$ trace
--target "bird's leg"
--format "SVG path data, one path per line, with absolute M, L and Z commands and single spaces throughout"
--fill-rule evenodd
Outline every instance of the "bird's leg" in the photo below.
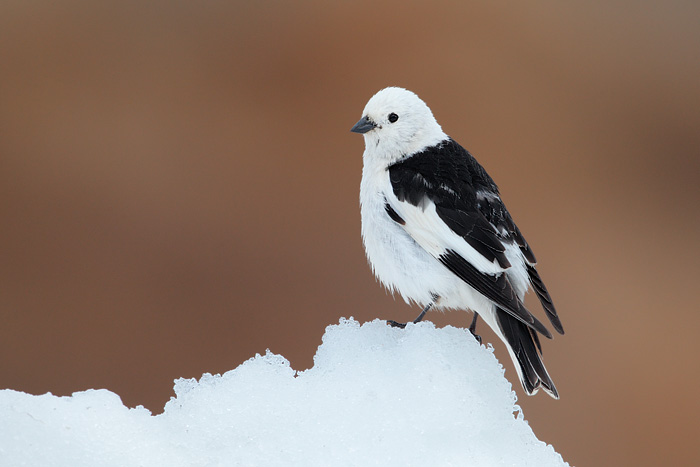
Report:
M 480 336 L 475 333 L 477 320 L 478 318 L 478 313 L 474 312 L 473 311 L 474 316 L 472 321 L 469 327 L 469 330 L 471 333 L 479 343 L 480 345 L 482 342 L 481 336 Z
M 413 320 L 414 325 L 415 324 L 421 321 L 423 321 L 422 320 L 429 309 L 433 306 L 433 301 L 426 306 L 418 316 L 417 318 Z
M 432 307 L 434 303 L 432 302 L 427 305 L 413 322 L 414 324 L 420 322 L 424 317 L 427 312 Z M 399 323 L 393 320 L 388 320 L 387 323 L 388 324 L 393 327 L 405 328 L 407 324 L 408 323 Z

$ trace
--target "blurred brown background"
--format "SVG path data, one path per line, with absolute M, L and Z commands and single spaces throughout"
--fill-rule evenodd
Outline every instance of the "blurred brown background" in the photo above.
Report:
M 492 2 L 412 4 L 401 2 L 243 2 L 9 2 L 0 5 L 0 388 L 63 395 L 89 388 L 109 388 L 131 406 L 142 404 L 158 414 L 172 393 L 172 379 L 226 371 L 267 348 L 288 358 L 295 369 L 309 368 L 325 327 L 343 317 L 411 320 L 418 312 L 386 294 L 372 277 L 361 245 L 358 199 L 363 139 L 349 132 L 370 96 L 388 84 L 414 89 L 430 105 L 445 131 L 474 153 L 496 180 L 512 213 L 540 260 L 540 268 L 559 310 L 568 334 L 545 343 L 544 357 L 563 398 L 524 397 L 502 344 L 494 343 L 535 433 L 575 465 L 697 465 L 700 310 L 695 290 L 698 273 L 700 117 L 700 5 L 696 2 L 529 2 L 529 6 Z M 440 325 L 468 326 L 470 316 L 457 312 L 430 317 Z

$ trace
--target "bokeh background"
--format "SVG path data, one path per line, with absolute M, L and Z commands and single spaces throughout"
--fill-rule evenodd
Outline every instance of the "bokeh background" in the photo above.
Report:
M 128 406 L 143 405 L 159 414 L 172 392 L 172 379 L 226 371 L 267 348 L 288 358 L 296 370 L 309 368 L 325 327 L 344 317 L 410 320 L 419 312 L 387 294 L 372 278 L 361 244 L 358 200 L 363 138 L 349 132 L 370 96 L 387 85 L 399 85 L 415 91 L 430 105 L 444 130 L 475 154 L 499 184 L 506 203 L 540 260 L 540 270 L 560 311 L 567 334 L 544 343 L 544 357 L 563 398 L 525 397 L 502 344 L 494 344 L 534 431 L 574 465 L 698 465 L 700 314 L 697 295 L 700 221 L 700 2 L 422 2 L 152 2 L 36 1 L 7 0 L 0 3 L 0 388 L 63 395 L 90 388 L 107 388 L 119 394 Z M 430 314 L 436 325 L 468 326 L 468 314 Z M 484 340 L 494 339 L 481 325 Z

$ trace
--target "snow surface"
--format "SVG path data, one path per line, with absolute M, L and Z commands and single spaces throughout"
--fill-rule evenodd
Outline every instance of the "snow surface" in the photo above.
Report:
M 0 465 L 5 466 L 323 466 L 410 465 L 433 466 L 558 466 L 567 465 L 552 447 L 537 439 L 516 404 L 516 397 L 491 349 L 479 345 L 467 330 L 450 327 L 437 329 L 430 323 L 409 324 L 405 330 L 390 327 L 380 320 L 362 324 L 345 319 L 327 328 L 310 370 L 296 372 L 284 357 L 270 353 L 258 355 L 223 375 L 204 374 L 200 380 L 180 379 L 175 382 L 175 396 L 165 406 L 164 413 L 154 416 L 144 407 L 125 408 L 118 395 L 103 389 L 73 393 L 72 397 L 36 396 L 10 390 L 0 391 Z

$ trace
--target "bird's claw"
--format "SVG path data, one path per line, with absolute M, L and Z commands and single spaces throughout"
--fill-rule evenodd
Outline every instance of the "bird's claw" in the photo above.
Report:
M 387 320 L 386 323 L 392 327 L 395 327 L 403 329 L 406 327 L 407 323 L 400 323 L 393 320 Z
M 481 346 L 482 343 L 482 339 L 481 336 L 476 334 L 473 330 L 470 329 L 470 332 L 478 342 Z

